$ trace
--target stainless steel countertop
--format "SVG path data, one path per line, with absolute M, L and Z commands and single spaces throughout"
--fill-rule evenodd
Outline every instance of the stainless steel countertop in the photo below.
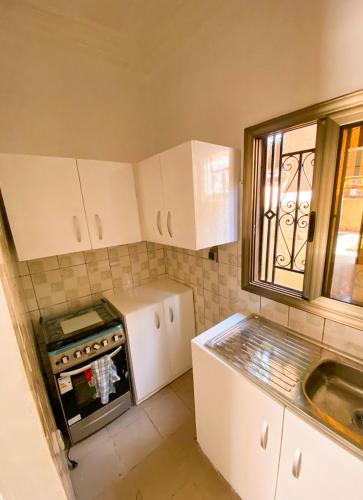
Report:
M 209 340 L 205 345 L 219 354 L 276 399 L 298 413 L 312 424 L 329 435 L 358 456 L 363 459 L 363 433 L 356 433 L 340 424 L 331 417 L 325 414 L 308 399 L 304 391 L 304 383 L 316 367 L 326 360 L 333 360 L 353 367 L 363 372 L 363 364 L 328 347 L 317 342 L 311 341 L 291 330 L 261 317 L 254 315 L 248 317 Z

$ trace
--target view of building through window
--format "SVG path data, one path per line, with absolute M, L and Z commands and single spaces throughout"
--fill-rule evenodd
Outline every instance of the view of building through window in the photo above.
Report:
M 297 291 L 302 291 L 305 265 L 305 260 L 308 232 L 315 152 L 316 133 L 317 127 L 315 123 L 291 130 L 284 131 L 269 135 L 264 142 L 261 176 L 261 223 L 259 277 L 260 281 L 288 288 Z
M 334 299 L 359 305 L 363 305 L 363 124 L 354 124 L 343 128 L 342 127 L 335 185 L 335 198 L 333 202 L 333 206 L 330 233 L 330 257 L 327 272 L 326 295 Z

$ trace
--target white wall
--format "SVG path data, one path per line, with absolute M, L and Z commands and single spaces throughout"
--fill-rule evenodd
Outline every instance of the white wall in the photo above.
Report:
M 98 31 L 96 27 L 89 28 L 51 14 L 31 9 L 17 0 L 0 0 L 0 65 L 1 69 L 0 88 L 0 152 L 23 153 L 111 160 L 134 161 L 150 154 L 151 124 L 147 107 L 144 76 L 128 68 L 114 51 L 113 40 L 107 39 L 103 31 Z
M 363 69 L 361 51 L 363 44 L 363 31 L 360 26 L 363 15 L 363 3 L 359 0 L 310 0 L 302 1 L 280 0 L 256 0 L 252 1 L 228 0 L 222 3 L 218 14 L 205 21 L 194 35 L 181 44 L 178 53 L 162 63 L 150 76 L 150 97 L 154 105 L 153 110 L 156 133 L 155 151 L 162 150 L 190 138 L 204 140 L 237 147 L 241 147 L 242 134 L 245 127 L 322 100 L 363 88 Z

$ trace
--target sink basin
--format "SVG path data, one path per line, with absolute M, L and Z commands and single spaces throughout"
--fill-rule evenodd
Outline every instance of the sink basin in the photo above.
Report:
M 303 384 L 304 393 L 321 417 L 325 419 L 328 423 L 357 441 L 363 443 L 363 371 L 338 362 L 330 360 L 326 360 L 319 365 L 312 371 Z

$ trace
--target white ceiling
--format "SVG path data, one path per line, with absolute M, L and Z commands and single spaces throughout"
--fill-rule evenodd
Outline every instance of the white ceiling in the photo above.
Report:
M 42 28 L 65 42 L 73 41 L 88 46 L 101 46 L 103 51 L 109 51 L 112 56 L 117 58 L 126 66 L 135 71 L 149 73 L 167 57 L 177 50 L 180 45 L 186 42 L 191 35 L 202 26 L 205 21 L 216 15 L 218 11 L 236 0 L 47 0 L 7 0 L 13 8 L 15 4 L 27 9 L 32 18 L 38 17 L 42 24 Z

